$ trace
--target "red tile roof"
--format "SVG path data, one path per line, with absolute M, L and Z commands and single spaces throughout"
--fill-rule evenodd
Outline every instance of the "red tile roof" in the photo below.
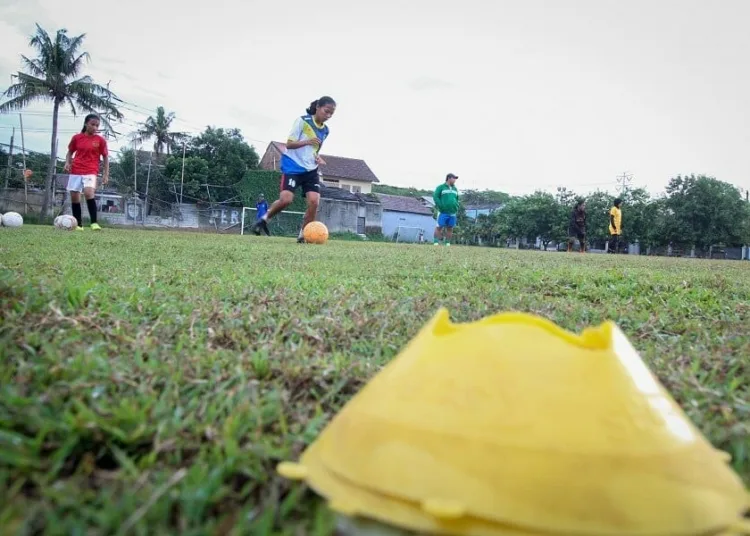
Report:
M 324 178 L 328 177 L 332 178 L 345 179 L 376 183 L 380 181 L 365 162 L 361 159 L 357 159 L 321 154 L 321 157 L 326 161 L 326 165 L 321 167 L 322 173 Z M 272 142 L 272 144 L 277 151 L 282 154 L 286 151 L 286 144 L 279 142 Z

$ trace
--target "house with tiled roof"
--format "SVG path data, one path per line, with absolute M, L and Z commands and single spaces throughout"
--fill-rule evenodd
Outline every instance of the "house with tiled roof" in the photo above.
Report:
M 370 194 L 372 190 L 372 184 L 380 181 L 364 160 L 330 155 L 320 154 L 327 164 L 320 167 L 323 184 L 330 188 L 339 188 L 355 194 Z M 262 169 L 279 171 L 281 157 L 286 150 L 286 144 L 279 142 L 271 142 L 267 148 L 260 162 L 260 166 Z
M 374 194 L 379 198 L 382 209 L 382 226 L 383 234 L 388 237 L 398 237 L 399 241 L 417 241 L 421 235 L 423 241 L 432 242 L 436 222 L 433 215 L 433 209 L 426 205 L 422 198 L 381 194 Z

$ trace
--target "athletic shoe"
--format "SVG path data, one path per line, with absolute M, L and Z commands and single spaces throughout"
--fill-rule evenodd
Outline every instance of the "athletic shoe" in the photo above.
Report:
M 306 243 L 304 237 L 301 237 L 301 236 L 297 238 L 297 243 L 302 244 Z
M 82 226 L 78 226 L 77 228 L 76 226 L 76 231 L 84 231 L 84 227 Z
M 91 225 L 91 229 L 94 230 L 100 230 L 102 229 L 98 223 L 92 223 Z

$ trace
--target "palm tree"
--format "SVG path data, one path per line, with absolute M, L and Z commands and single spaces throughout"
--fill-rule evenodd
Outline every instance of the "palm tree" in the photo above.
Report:
M 51 188 L 56 168 L 56 144 L 58 128 L 58 113 L 61 105 L 69 105 L 73 115 L 77 115 L 78 108 L 87 113 L 103 112 L 120 120 L 123 116 L 112 101 L 121 102 L 109 89 L 94 83 L 90 76 L 79 77 L 85 61 L 90 60 L 88 53 L 79 51 L 86 34 L 69 38 L 66 28 L 58 30 L 53 41 L 48 33 L 37 24 L 35 34 L 30 38 L 29 46 L 37 50 L 38 56 L 32 60 L 21 54 L 23 64 L 27 73 L 19 72 L 13 76 L 19 81 L 7 89 L 2 96 L 9 99 L 0 105 L 0 112 L 23 109 L 35 101 L 53 101 L 53 111 L 50 161 L 41 213 L 41 218 L 46 218 L 49 205 Z M 105 116 L 101 121 L 109 128 L 109 124 Z
M 142 127 L 135 133 L 134 138 L 137 143 L 142 143 L 146 140 L 150 139 L 154 139 L 154 152 L 158 155 L 162 154 L 165 147 L 169 156 L 171 146 L 181 141 L 186 137 L 185 133 L 170 132 L 171 125 L 175 118 L 175 112 L 166 113 L 164 107 L 160 106 L 156 110 L 156 117 L 150 116 L 145 120 Z

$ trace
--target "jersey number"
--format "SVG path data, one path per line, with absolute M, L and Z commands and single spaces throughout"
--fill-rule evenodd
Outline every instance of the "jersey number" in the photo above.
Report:
M 296 180 L 291 178 L 287 180 L 289 187 L 294 188 L 296 185 Z

